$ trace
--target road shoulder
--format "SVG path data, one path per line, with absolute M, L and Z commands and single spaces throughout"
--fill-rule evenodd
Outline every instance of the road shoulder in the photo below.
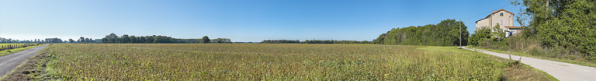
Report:
M 574 64 L 585 66 L 594 67 L 596 68 L 596 63 L 585 61 L 584 59 L 576 60 L 566 59 L 552 58 L 543 56 L 539 56 L 531 55 L 527 53 L 519 52 L 509 52 L 510 54 L 520 56 L 527 57 L 531 57 L 546 60 L 562 62 Z M 489 51 L 498 53 L 507 54 L 508 52 L 506 51 L 494 49 L 489 49 L 478 47 L 472 47 L 466 46 L 467 48 L 474 49 L 478 49 L 486 51 Z
M 529 57 L 522 57 L 515 55 L 511 55 L 500 53 L 488 51 L 477 49 L 470 49 L 466 48 L 464 49 L 480 52 L 486 54 L 495 56 L 508 59 L 510 58 L 513 59 L 521 59 L 521 63 L 528 65 L 536 69 L 541 70 L 545 72 L 559 80 L 564 81 L 591 81 L 596 80 L 596 77 L 594 77 L 594 74 L 596 74 L 596 68 L 591 67 L 561 62 L 541 59 Z
M 41 49 L 45 49 L 38 52 L 35 52 L 35 55 L 31 57 L 30 57 L 23 61 L 17 66 L 9 72 L 4 75 L 1 77 L 0 78 L 1 81 L 23 81 L 32 80 L 28 78 L 26 77 L 31 77 L 27 74 L 34 74 L 40 72 L 36 67 L 41 66 L 35 64 L 39 64 L 35 62 L 41 61 L 40 60 L 45 57 L 46 57 L 46 52 L 42 52 L 46 49 L 45 48 L 41 48 Z M 45 68 L 45 65 L 44 66 Z

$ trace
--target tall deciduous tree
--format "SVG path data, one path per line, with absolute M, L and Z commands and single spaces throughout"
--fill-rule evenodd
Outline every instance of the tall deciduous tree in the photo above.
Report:
M 129 35 L 125 34 L 121 37 L 120 43 L 130 43 L 130 40 Z
M 129 39 L 130 41 L 130 43 L 137 43 L 138 41 L 136 36 L 133 35 L 129 37 L 131 38 Z
M 91 39 L 89 38 L 85 38 L 85 42 L 88 43 L 92 42 L 91 41 Z
M 456 21 L 455 19 L 448 19 L 442 21 L 436 25 L 431 24 L 423 26 L 412 26 L 401 28 L 393 28 L 389 31 L 380 35 L 374 42 L 379 43 L 393 45 L 424 45 L 447 46 L 452 46 L 459 45 L 460 41 L 459 37 L 461 36 L 461 42 L 464 46 L 468 44 L 467 41 L 469 34 L 467 30 L 461 30 L 461 35 L 459 28 L 467 29 L 464 23 L 460 21 Z
M 110 43 L 117 43 L 118 36 L 116 35 L 117 34 L 111 33 L 104 38 L 108 38 L 106 39 L 108 40 L 103 42 Z
M 203 43 L 209 43 L 210 41 L 210 40 L 208 36 L 204 36 L 203 38 L 202 36 Z
M 506 33 L 505 32 L 502 28 L 501 30 L 499 23 L 496 24 L 498 25 L 496 25 L 492 28 L 492 32 L 490 33 L 495 37 L 493 38 L 498 38 L 496 39 L 500 40 L 504 38 Z
M 482 41 L 492 38 L 490 37 L 492 36 L 490 31 L 492 31 L 487 27 L 481 27 L 481 28 L 476 30 L 474 34 L 473 33 L 469 39 L 468 40 L 470 41 L 468 41 L 470 45 L 477 46 L 479 46 Z
M 85 38 L 84 37 L 80 37 L 78 40 L 79 43 L 85 43 Z
M 72 38 L 68 40 L 70 43 L 74 43 L 74 40 Z
M 579 52 L 584 54 L 591 60 L 596 61 L 596 39 L 596 19 L 596 0 L 515 0 L 511 3 L 518 6 L 522 6 L 526 9 L 522 9 L 522 14 L 529 17 L 527 19 L 529 23 L 528 28 L 525 28 L 523 34 L 530 34 L 530 36 L 534 36 L 540 40 L 541 44 L 546 47 L 564 48 L 574 52 Z

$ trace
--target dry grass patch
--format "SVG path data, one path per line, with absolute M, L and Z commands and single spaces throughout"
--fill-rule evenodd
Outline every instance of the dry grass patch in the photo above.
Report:
M 559 81 L 555 78 L 547 74 L 546 73 L 533 68 L 527 65 L 521 64 L 517 61 L 515 61 L 510 64 L 510 67 L 505 68 L 504 70 L 503 77 L 502 81 Z

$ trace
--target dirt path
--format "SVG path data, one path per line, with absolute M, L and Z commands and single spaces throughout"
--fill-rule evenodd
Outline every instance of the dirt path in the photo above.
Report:
M 522 63 L 543 71 L 561 81 L 592 81 L 596 80 L 596 68 L 592 67 L 584 66 L 573 64 L 561 62 L 546 60 L 536 58 L 526 57 L 521 57 L 521 60 Z M 464 49 L 472 50 L 476 50 L 480 52 L 504 58 L 509 59 L 509 55 L 507 54 L 500 53 L 482 50 L 476 49 L 470 49 L 466 48 Z M 512 60 L 513 59 L 518 60 L 520 57 L 515 55 L 511 55 Z
M 15 53 L 7 55 L 0 57 L 0 77 L 5 75 L 6 74 L 10 72 L 16 67 L 22 63 L 22 62 L 31 57 L 37 54 L 38 54 L 38 52 L 42 50 L 47 46 L 50 44 L 46 44 L 41 46 L 32 48 Z

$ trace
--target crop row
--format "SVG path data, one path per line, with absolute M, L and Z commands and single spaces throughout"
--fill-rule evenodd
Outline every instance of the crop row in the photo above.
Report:
M 12 44 L 0 44 L 0 51 L 11 49 L 22 48 L 30 46 L 35 46 L 41 44 L 39 43 L 14 43 Z

